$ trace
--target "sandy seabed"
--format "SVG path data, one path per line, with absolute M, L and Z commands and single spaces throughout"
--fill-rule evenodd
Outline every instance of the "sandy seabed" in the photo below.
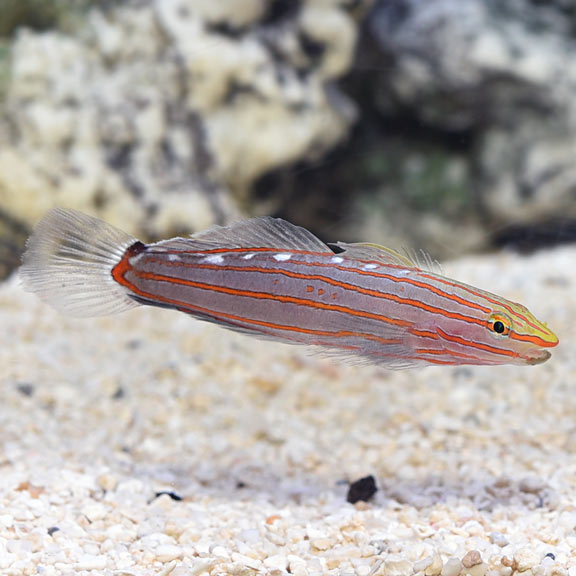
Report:
M 0 287 L 0 381 L 3 393 L 0 408 L 0 575 L 151 576 L 286 574 L 298 575 L 421 576 L 576 575 L 576 248 L 564 248 L 527 258 L 508 255 L 470 259 L 446 266 L 449 275 L 522 302 L 556 331 L 562 341 L 549 362 L 537 367 L 433 368 L 393 373 L 373 367 L 344 365 L 309 355 L 303 349 L 245 338 L 170 311 L 141 308 L 119 316 L 89 320 L 65 319 L 22 290 L 15 278 Z M 371 502 L 347 503 L 348 483 L 369 475 L 375 476 L 379 489 Z

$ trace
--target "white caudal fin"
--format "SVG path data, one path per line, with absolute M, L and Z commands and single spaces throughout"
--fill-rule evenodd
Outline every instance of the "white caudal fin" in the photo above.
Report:
M 27 243 L 20 271 L 20 278 L 25 289 L 36 294 L 44 301 L 64 314 L 79 317 L 101 316 L 120 312 L 138 305 L 128 294 L 125 288 L 114 280 L 111 273 L 113 268 L 122 258 L 127 248 L 138 240 L 101 220 L 76 211 L 56 208 L 47 213 L 37 226 Z

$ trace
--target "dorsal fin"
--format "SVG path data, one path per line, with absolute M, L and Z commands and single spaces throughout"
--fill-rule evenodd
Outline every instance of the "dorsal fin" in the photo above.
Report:
M 191 237 L 194 239 L 231 247 L 253 247 L 287 249 L 330 252 L 328 246 L 306 229 L 279 218 L 261 217 L 235 222 L 228 226 L 215 226 Z
M 427 271 L 439 275 L 443 275 L 443 272 L 441 264 L 430 256 L 425 250 L 405 249 L 408 260 L 409 259 L 415 264 L 418 269 Z
M 300 250 L 316 252 L 331 252 L 330 248 L 308 230 L 281 219 L 269 217 L 261 217 L 235 222 L 228 226 L 214 226 L 205 231 L 193 235 L 188 239 L 180 238 L 159 242 L 153 246 L 174 250 L 190 250 L 196 248 L 218 247 L 223 249 L 252 248 L 272 248 L 280 250 Z
M 339 242 L 332 244 L 342 251 L 343 256 L 360 260 L 367 260 L 376 261 L 388 265 L 402 266 L 408 268 L 419 268 L 418 264 L 408 257 L 393 250 L 373 243 L 348 243 Z
M 330 243 L 329 246 L 335 246 L 338 252 L 349 258 L 361 260 L 372 260 L 387 265 L 401 266 L 412 269 L 427 270 L 436 273 L 441 273 L 440 265 L 427 254 L 423 250 L 419 253 L 414 251 L 408 251 L 404 254 L 398 252 L 392 249 L 373 243 L 348 243 L 338 242 L 336 243 Z

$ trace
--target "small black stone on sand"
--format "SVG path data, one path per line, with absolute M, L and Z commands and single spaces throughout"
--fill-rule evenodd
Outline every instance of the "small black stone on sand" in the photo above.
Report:
M 182 501 L 182 497 L 176 493 L 171 491 L 160 491 L 155 493 L 155 498 L 158 498 L 164 495 L 169 496 L 172 500 L 177 501 Z
M 375 494 L 378 489 L 376 485 L 375 478 L 371 475 L 350 483 L 347 495 L 347 502 L 354 504 L 360 501 L 368 502 Z
M 16 386 L 17 389 L 19 393 L 26 397 L 31 397 L 34 395 L 35 391 L 35 387 L 33 384 L 26 382 L 19 382 Z

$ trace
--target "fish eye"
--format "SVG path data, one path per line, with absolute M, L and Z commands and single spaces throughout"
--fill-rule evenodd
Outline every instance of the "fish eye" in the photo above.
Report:
M 490 330 L 494 333 L 498 335 L 505 336 L 509 334 L 511 329 L 511 320 L 506 315 L 502 314 L 493 314 L 490 318 L 488 322 L 488 326 Z
M 505 327 L 503 323 L 502 322 L 498 320 L 493 323 L 493 330 L 497 333 L 501 334 L 505 331 Z

